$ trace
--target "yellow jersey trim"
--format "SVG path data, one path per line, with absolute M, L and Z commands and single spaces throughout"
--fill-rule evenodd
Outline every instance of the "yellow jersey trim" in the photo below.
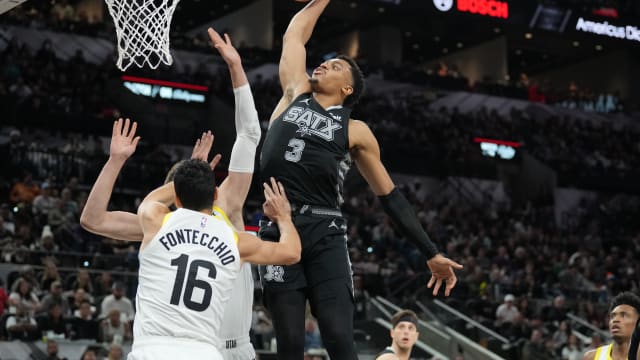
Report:
M 611 354 L 612 348 L 612 344 L 602 346 L 598 347 L 594 357 L 594 360 L 612 360 Z
M 225 212 L 219 207 L 217 206 L 213 206 L 212 210 L 213 214 L 212 214 L 214 217 L 227 223 L 232 230 L 236 244 L 238 243 L 238 236 L 233 226 Z
M 162 226 L 164 226 L 169 219 L 170 217 L 173 213 L 174 212 L 170 212 L 166 214 L 165 214 L 162 221 Z

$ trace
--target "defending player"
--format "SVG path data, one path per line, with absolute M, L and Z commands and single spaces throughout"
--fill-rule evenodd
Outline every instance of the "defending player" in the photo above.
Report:
M 257 237 L 244 232 L 236 233 L 225 218 L 210 215 L 217 192 L 214 173 L 209 164 L 199 159 L 186 160 L 178 166 L 173 181 L 153 191 L 143 200 L 138 209 L 138 215 L 144 236 L 139 252 L 140 265 L 136 303 L 137 311 L 134 322 L 134 340 L 128 360 L 171 360 L 179 358 L 222 360 L 218 348 L 220 341 L 219 335 L 222 324 L 223 312 L 243 262 L 260 264 L 283 263 L 290 264 L 299 261 L 301 248 L 299 237 L 291 219 L 291 209 L 282 185 L 273 179 L 264 185 L 265 202 L 263 206 L 264 213 L 277 223 L 281 233 L 278 243 L 262 241 Z M 178 210 L 171 212 L 166 203 L 173 197 Z

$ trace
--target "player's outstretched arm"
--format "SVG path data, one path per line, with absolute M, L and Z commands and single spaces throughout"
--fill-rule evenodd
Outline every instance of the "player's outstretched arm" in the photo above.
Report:
M 165 215 L 171 211 L 165 201 L 169 198 L 175 198 L 174 182 L 169 182 L 155 189 L 146 196 L 139 206 L 137 213 L 140 227 L 143 233 L 143 246 L 145 246 L 156 234 L 162 225 L 162 221 Z
M 81 214 L 80 223 L 83 228 L 90 232 L 103 236 L 121 240 L 136 241 L 142 241 L 142 233 L 136 214 L 119 211 L 107 211 L 107 207 L 117 178 L 127 159 L 134 153 L 140 137 L 135 135 L 138 123 L 134 122 L 130 127 L 130 119 L 114 121 L 109 158 L 99 175 L 89 194 L 86 204 Z
M 118 211 L 107 211 L 107 207 L 118 175 L 127 159 L 134 153 L 140 137 L 134 137 L 138 124 L 134 122 L 129 130 L 129 118 L 125 122 L 120 119 L 114 123 L 110 151 L 110 157 L 97 179 L 90 193 L 86 204 L 81 216 L 80 223 L 86 230 L 103 236 L 121 240 L 134 241 L 142 241 L 143 235 L 137 215 L 133 213 Z M 206 161 L 213 142 L 213 135 L 209 132 L 203 134 L 201 138 L 197 140 L 192 153 L 192 158 L 202 158 Z M 173 204 L 175 194 L 167 194 L 167 198 L 162 200 L 167 205 Z M 210 164 L 213 169 L 220 160 L 220 155 L 217 155 Z
M 280 233 L 280 237 L 278 242 L 261 241 L 258 237 L 245 233 L 238 233 L 238 247 L 242 260 L 248 262 L 255 264 L 272 265 L 289 265 L 294 264 L 300 261 L 301 253 L 301 245 L 299 235 L 291 219 L 291 207 L 285 193 L 283 185 L 272 178 L 270 184 L 264 183 L 265 202 L 263 205 L 264 214 L 277 223 Z
M 261 132 L 258 115 L 249 83 L 241 62 L 240 56 L 232 44 L 229 36 L 225 34 L 224 39 L 214 30 L 209 27 L 208 32 L 215 47 L 227 64 L 230 71 L 235 100 L 235 115 L 236 139 L 233 146 L 230 158 L 228 177 L 220 184 L 216 205 L 225 211 L 234 227 L 238 230 L 244 230 L 242 211 L 243 206 L 249 191 L 253 174 L 256 150 L 261 136 Z
M 379 145 L 375 137 L 367 125 L 363 121 L 349 120 L 349 138 L 350 150 L 360 172 L 379 199 L 385 212 L 408 239 L 414 243 L 427 258 L 427 264 L 433 274 L 427 286 L 433 289 L 434 297 L 438 292 L 444 280 L 445 284 L 445 296 L 449 296 L 451 289 L 457 284 L 457 278 L 453 269 L 463 269 L 461 265 L 439 254 L 436 247 L 423 229 L 413 209 L 406 199 L 395 186 L 381 160 Z
M 283 96 L 273 112 L 271 121 L 281 114 L 293 101 L 300 94 L 311 91 L 311 87 L 309 83 L 309 77 L 306 71 L 306 51 L 305 46 L 311 36 L 317 21 L 329 3 L 329 0 L 313 0 L 308 4 L 293 17 L 283 37 L 283 43 L 281 57 L 279 65 L 279 75 Z

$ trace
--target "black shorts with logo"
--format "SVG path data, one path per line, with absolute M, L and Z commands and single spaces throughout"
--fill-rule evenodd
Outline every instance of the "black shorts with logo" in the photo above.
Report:
M 327 209 L 304 206 L 300 208 L 294 207 L 293 221 L 300 235 L 302 246 L 301 261 L 296 264 L 287 266 L 274 265 L 260 266 L 260 274 L 263 287 L 266 288 L 291 290 L 305 288 L 312 288 L 325 281 L 334 279 L 347 282 L 351 289 L 352 270 L 347 247 L 347 225 L 339 210 Z M 264 219 L 260 224 L 259 236 L 264 240 L 275 241 L 279 240 L 279 232 L 276 224 Z

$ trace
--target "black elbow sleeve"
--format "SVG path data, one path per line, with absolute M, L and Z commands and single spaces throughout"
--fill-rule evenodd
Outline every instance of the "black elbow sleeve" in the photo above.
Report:
M 435 256 L 438 252 L 436 247 L 422 227 L 412 207 L 407 200 L 396 187 L 392 192 L 387 195 L 378 197 L 386 214 L 391 218 L 393 222 L 408 239 L 417 246 L 420 251 L 429 259 Z

